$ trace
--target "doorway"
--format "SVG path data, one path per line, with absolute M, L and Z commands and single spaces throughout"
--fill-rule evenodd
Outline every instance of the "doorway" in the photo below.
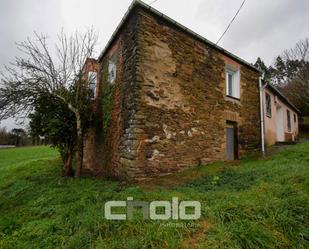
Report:
M 237 160 L 238 158 L 238 135 L 237 122 L 233 122 L 227 121 L 226 126 L 226 159 L 229 160 Z
M 276 127 L 277 141 L 280 142 L 284 142 L 284 123 L 283 108 L 280 106 L 279 105 L 276 109 Z

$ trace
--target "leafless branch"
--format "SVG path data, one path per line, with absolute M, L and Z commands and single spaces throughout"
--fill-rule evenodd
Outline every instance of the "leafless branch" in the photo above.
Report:
M 5 67 L 5 73 L 1 72 L 0 99 L 0 119 L 4 119 L 11 116 L 17 115 L 23 112 L 29 112 L 38 98 L 43 94 L 50 94 L 60 98 L 72 106 L 67 97 L 69 92 L 72 87 L 81 77 L 84 64 L 88 57 L 93 57 L 95 47 L 97 40 L 97 35 L 91 27 L 86 33 L 82 34 L 77 31 L 71 35 L 67 35 L 62 31 L 58 36 L 58 42 L 55 47 L 55 57 L 50 49 L 47 35 L 35 33 L 32 39 L 28 38 L 24 41 L 16 44 L 22 56 L 14 58 L 16 60 Z

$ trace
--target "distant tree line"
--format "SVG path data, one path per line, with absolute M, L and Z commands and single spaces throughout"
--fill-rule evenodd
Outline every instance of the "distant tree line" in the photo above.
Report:
M 25 130 L 21 128 L 15 128 L 10 131 L 7 131 L 6 128 L 0 128 L 0 145 L 7 145 L 22 146 L 31 145 L 32 143 L 31 138 L 30 138 Z

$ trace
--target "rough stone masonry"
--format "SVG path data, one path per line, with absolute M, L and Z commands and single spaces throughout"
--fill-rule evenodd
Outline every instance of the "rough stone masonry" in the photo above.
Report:
M 226 126 L 228 121 L 236 123 L 238 132 L 238 147 L 240 154 L 259 149 L 260 141 L 258 71 L 203 41 L 151 10 L 136 4 L 131 10 L 109 45 L 97 62 L 99 75 L 97 87 L 97 97 L 94 103 L 97 118 L 87 135 L 85 143 L 85 171 L 95 176 L 125 179 L 140 179 L 168 174 L 199 165 L 226 159 Z M 240 70 L 240 99 L 226 97 L 225 69 L 228 64 Z M 115 76 L 115 80 L 111 82 L 111 76 Z M 115 71 L 111 71 L 111 65 L 114 66 Z

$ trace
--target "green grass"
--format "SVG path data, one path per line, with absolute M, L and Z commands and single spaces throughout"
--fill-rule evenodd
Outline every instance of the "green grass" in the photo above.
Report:
M 61 163 L 57 151 L 46 147 L 35 147 L 0 150 L 0 248 L 135 248 L 280 248 L 309 248 L 309 202 L 308 198 L 309 182 L 309 143 L 303 143 L 288 148 L 264 160 L 247 159 L 235 165 L 231 164 L 218 163 L 160 179 L 137 185 L 130 185 L 109 181 L 89 179 L 65 179 L 60 176 Z M 197 200 L 202 202 L 202 217 L 198 222 L 184 221 L 158 221 L 142 220 L 140 210 L 136 211 L 135 218 L 130 221 L 109 221 L 104 218 L 104 202 L 111 200 L 126 200 L 130 195 L 136 200 L 150 201 L 155 200 L 170 200 L 175 196 L 182 200 Z

